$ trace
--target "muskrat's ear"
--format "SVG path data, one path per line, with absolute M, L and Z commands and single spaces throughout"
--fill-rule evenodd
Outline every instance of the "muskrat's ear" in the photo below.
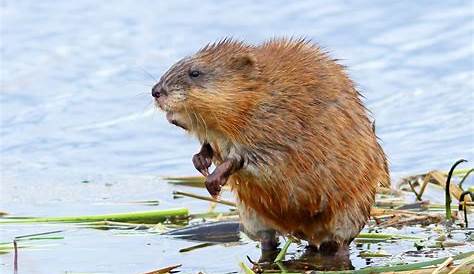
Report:
M 254 68 L 256 64 L 256 60 L 255 59 L 252 55 L 248 54 L 239 54 L 231 57 L 230 62 L 230 66 L 232 69 L 248 71 L 253 69 Z

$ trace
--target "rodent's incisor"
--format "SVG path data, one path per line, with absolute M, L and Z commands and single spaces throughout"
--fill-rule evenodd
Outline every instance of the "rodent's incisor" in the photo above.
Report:
M 368 219 L 378 184 L 389 185 L 389 179 L 386 158 L 378 142 L 367 113 L 353 82 L 348 78 L 343 66 L 338 64 L 316 45 L 304 39 L 273 39 L 256 46 L 229 39 L 225 39 L 206 46 L 193 55 L 179 61 L 168 70 L 153 88 L 152 92 L 158 106 L 167 113 L 167 119 L 172 123 L 183 128 L 198 138 L 202 145 L 201 151 L 192 158 L 197 169 L 206 176 L 206 186 L 212 196 L 218 195 L 222 185 L 228 183 L 236 196 L 244 229 L 251 237 L 261 240 L 264 248 L 275 245 L 276 241 L 267 235 L 275 231 L 291 234 L 306 240 L 313 246 L 347 246 L 363 227 Z M 207 173 L 212 161 L 217 168 L 211 173 Z

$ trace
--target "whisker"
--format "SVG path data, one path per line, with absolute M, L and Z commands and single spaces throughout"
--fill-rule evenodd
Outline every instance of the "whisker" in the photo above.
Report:
M 193 114 L 196 120 L 196 124 L 199 125 L 200 123 L 199 119 L 198 118 L 196 113 L 194 111 Z
M 152 93 L 148 92 L 142 91 L 144 92 L 140 92 L 134 95 L 135 96 L 149 95 Z
M 154 101 L 152 100 L 148 102 L 144 108 L 143 112 L 144 111 L 145 112 L 149 109 L 155 108 L 154 107 Z
M 194 128 L 194 124 L 191 117 L 189 112 L 185 104 L 184 107 L 184 108 L 187 115 L 191 124 L 191 132 L 196 132 Z
M 148 76 L 153 80 L 156 82 L 157 82 L 159 81 L 155 78 L 157 77 L 155 77 L 143 67 L 140 66 L 140 69 Z
M 151 87 L 152 87 L 154 83 L 156 83 L 154 79 L 153 82 L 149 83 L 144 83 L 143 81 L 135 80 L 127 80 L 127 84 L 128 83 L 135 85 L 138 85 L 148 87 L 151 89 Z
M 206 140 L 209 141 L 208 128 L 206 123 L 202 116 L 203 115 L 198 114 L 198 115 L 201 119 L 203 121 L 205 132 Z

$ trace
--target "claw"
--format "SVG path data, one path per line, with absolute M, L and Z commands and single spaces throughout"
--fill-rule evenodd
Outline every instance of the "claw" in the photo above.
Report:
M 214 172 L 208 176 L 205 183 L 207 189 L 213 198 L 218 198 L 218 196 L 222 188 L 222 184 L 223 185 L 227 182 L 227 177 L 222 174 L 218 172 Z
M 229 177 L 236 169 L 241 167 L 241 163 L 231 159 L 229 159 L 220 164 L 216 168 L 206 179 L 205 184 L 208 191 L 215 199 L 218 196 L 221 190 L 222 186 L 226 184 Z
M 212 149 L 209 144 L 204 143 L 201 148 L 200 152 L 194 155 L 192 159 L 194 165 L 197 170 L 202 174 L 207 177 L 209 174 L 208 168 L 211 166 L 212 162 L 212 157 L 213 153 Z

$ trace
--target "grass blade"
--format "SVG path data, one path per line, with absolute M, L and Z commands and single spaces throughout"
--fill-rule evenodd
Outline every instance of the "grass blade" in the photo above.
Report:
M 8 217 L 0 219 L 0 224 L 29 223 L 79 223 L 90 222 L 107 221 L 131 223 L 137 223 L 154 224 L 165 221 L 170 218 L 187 218 L 189 214 L 188 208 L 177 208 L 175 209 L 160 210 L 148 211 L 144 211 L 124 213 L 109 214 L 97 215 L 75 216 L 51 217 L 39 217 L 17 218 L 13 219 Z

